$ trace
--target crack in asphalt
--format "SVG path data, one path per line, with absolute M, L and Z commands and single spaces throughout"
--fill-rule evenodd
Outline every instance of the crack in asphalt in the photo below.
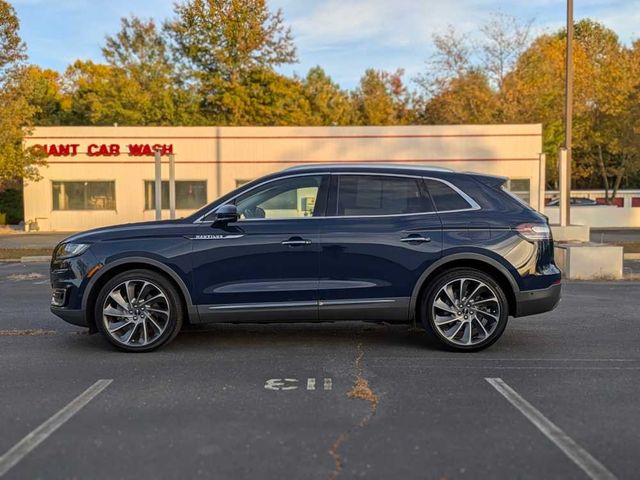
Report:
M 343 467 L 343 460 L 339 450 L 343 444 L 348 438 L 351 432 L 356 428 L 363 428 L 368 424 L 376 413 L 379 402 L 379 398 L 370 387 L 368 380 L 364 377 L 363 370 L 363 366 L 364 350 L 361 341 L 357 345 L 357 353 L 355 361 L 355 378 L 353 386 L 347 393 L 347 397 L 351 399 L 364 400 L 369 403 L 369 412 L 362 418 L 358 424 L 347 431 L 340 433 L 329 450 L 329 454 L 333 459 L 335 463 L 335 467 L 329 476 L 329 480 L 334 480 L 341 474 Z

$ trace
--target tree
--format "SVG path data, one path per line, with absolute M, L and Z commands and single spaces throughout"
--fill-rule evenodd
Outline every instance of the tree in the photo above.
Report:
M 176 52 L 186 63 L 198 77 L 209 75 L 220 76 L 229 80 L 238 80 L 239 75 L 255 67 L 268 68 L 296 61 L 296 54 L 290 29 L 285 26 L 282 11 L 278 9 L 274 14 L 269 11 L 265 0 L 188 0 L 175 5 L 176 19 L 167 23 L 166 27 L 173 39 Z
M 352 93 L 352 99 L 356 124 L 364 125 L 393 125 L 410 123 L 411 119 L 410 99 L 402 81 L 403 71 L 400 69 L 392 73 L 371 69 L 367 69 L 361 79 L 358 88 Z
M 592 180 L 600 175 L 600 184 L 606 191 L 607 202 L 611 200 L 637 157 L 633 145 L 635 136 L 630 129 L 632 120 L 629 115 L 634 89 L 640 84 L 639 63 L 631 50 L 623 46 L 613 31 L 591 20 L 583 20 L 575 24 L 574 67 L 574 179 L 577 186 L 593 187 Z M 549 178 L 557 177 L 555 160 L 564 140 L 563 123 L 565 46 L 566 32 L 562 31 L 538 37 L 521 56 L 512 72 L 505 77 L 503 94 L 505 98 L 505 119 L 512 122 L 519 121 L 541 122 L 544 126 L 544 147 L 550 162 Z
M 473 68 L 471 57 L 473 52 L 469 45 L 468 36 L 457 31 L 450 24 L 444 33 L 436 33 L 432 35 L 435 51 L 426 62 L 426 71 L 422 74 L 417 76 L 416 82 L 423 90 L 427 98 L 431 97 L 446 89 L 453 79 L 465 76 Z
M 25 72 L 26 48 L 19 36 L 19 22 L 11 5 L 4 0 L 0 0 L 0 157 L 0 186 L 17 178 L 38 179 L 37 166 L 43 163 L 42 159 L 35 155 L 30 151 L 23 148 L 23 139 L 32 123 L 34 108 L 29 104 L 30 86 Z
M 521 24 L 516 17 L 504 14 L 495 14 L 489 21 L 480 28 L 483 37 L 480 44 L 482 67 L 493 88 L 500 91 L 505 77 L 513 68 L 515 64 L 528 45 L 529 41 L 532 20 Z
M 265 0 L 187 0 L 175 5 L 176 18 L 166 23 L 165 28 L 171 37 L 174 57 L 180 64 L 183 72 L 196 87 L 201 97 L 201 109 L 210 122 L 230 124 L 235 120 L 228 114 L 235 109 L 228 107 L 236 101 L 242 103 L 241 99 L 229 99 L 231 92 L 242 90 L 245 76 L 273 69 L 277 66 L 297 61 L 290 28 L 285 26 L 282 11 L 270 12 Z
M 115 85 L 130 85 L 139 98 L 130 98 L 130 102 L 137 104 L 140 111 L 138 125 L 185 125 L 201 123 L 202 119 L 199 114 L 199 98 L 185 81 L 181 79 L 172 62 L 166 38 L 159 32 L 153 20 L 144 20 L 134 16 L 121 19 L 121 30 L 114 36 L 107 36 L 103 54 L 107 63 L 111 68 L 107 70 L 95 70 L 94 74 L 106 71 L 120 81 Z M 127 123 L 126 117 L 117 123 Z
M 425 106 L 421 118 L 424 122 L 434 124 L 485 124 L 494 123 L 498 106 L 498 96 L 492 89 L 486 76 L 480 71 L 470 71 L 464 75 L 453 79 L 448 83 L 447 87 L 431 98 Z
M 209 106 L 218 113 L 218 120 L 214 123 L 240 126 L 246 125 L 269 126 L 304 125 L 309 116 L 309 107 L 304 96 L 302 83 L 298 79 L 285 77 L 267 68 L 256 67 L 244 73 L 238 82 L 221 82 L 217 89 L 218 94 L 209 100 Z
M 309 114 L 305 122 L 306 125 L 316 126 L 347 125 L 352 121 L 353 114 L 347 93 L 341 90 L 339 86 L 335 83 L 332 80 L 320 66 L 318 66 L 310 69 L 303 81 L 303 88 L 304 96 L 309 105 Z
M 166 40 L 158 31 L 152 18 L 146 21 L 134 16 L 130 18 L 121 18 L 121 30 L 114 36 L 107 36 L 105 45 L 102 50 L 103 55 L 108 64 L 128 71 L 142 83 L 150 83 L 159 78 L 164 79 L 171 76 L 173 71 Z
M 56 71 L 49 69 L 43 69 L 34 65 L 30 65 L 25 72 L 28 78 L 28 81 L 31 86 L 29 102 L 35 108 L 34 116 L 32 120 L 34 125 L 43 126 L 62 125 L 67 124 L 71 100 L 63 91 L 63 80 L 60 74 Z

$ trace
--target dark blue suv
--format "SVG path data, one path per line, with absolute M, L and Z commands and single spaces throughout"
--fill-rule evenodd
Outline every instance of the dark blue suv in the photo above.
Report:
M 418 323 L 443 346 L 460 351 L 475 351 L 493 344 L 503 332 L 509 318 L 550 311 L 559 303 L 561 274 L 554 262 L 553 245 L 547 219 L 504 189 L 505 178 L 416 166 L 346 164 L 301 166 L 260 178 L 226 195 L 187 218 L 103 228 L 71 236 L 56 247 L 51 264 L 52 312 L 69 322 L 101 332 L 114 346 L 127 351 L 149 351 L 173 340 L 184 322 L 307 322 L 353 320 L 379 322 Z

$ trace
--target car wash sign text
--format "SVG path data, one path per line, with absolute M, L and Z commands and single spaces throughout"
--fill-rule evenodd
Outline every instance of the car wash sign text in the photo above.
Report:
M 127 145 L 123 148 L 118 144 L 89 144 L 85 152 L 79 150 L 80 144 L 39 144 L 31 147 L 33 152 L 37 154 L 41 154 L 47 157 L 72 157 L 81 154 L 85 154 L 91 157 L 112 157 L 125 154 L 131 156 L 137 157 L 148 156 L 154 156 L 156 151 L 159 151 L 163 156 L 173 154 L 173 144 L 133 144 Z

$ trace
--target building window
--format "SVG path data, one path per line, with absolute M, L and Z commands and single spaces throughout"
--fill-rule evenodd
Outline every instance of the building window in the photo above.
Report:
M 53 210 L 116 210 L 115 193 L 115 181 L 52 181 L 53 206 Z
M 507 189 L 512 193 L 521 199 L 528 204 L 530 204 L 530 197 L 531 199 L 530 190 L 530 179 L 512 179 L 508 180 Z
M 176 203 L 176 209 L 193 210 L 201 207 L 207 203 L 207 181 L 175 181 Z M 153 210 L 156 208 L 155 201 L 155 181 L 145 181 L 145 210 Z M 161 203 L 162 209 L 170 209 L 169 188 L 169 181 L 162 181 L 161 196 Z

